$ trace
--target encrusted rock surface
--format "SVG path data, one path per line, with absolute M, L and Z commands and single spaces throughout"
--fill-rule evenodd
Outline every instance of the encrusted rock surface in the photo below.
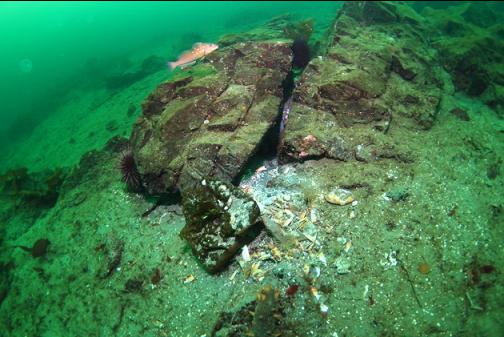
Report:
M 238 180 L 252 157 L 265 142 L 277 125 L 283 93 L 282 83 L 291 70 L 292 54 L 289 41 L 282 28 L 290 28 L 295 33 L 310 30 L 309 26 L 289 24 L 283 17 L 269 23 L 269 30 L 253 33 L 260 41 L 241 42 L 228 35 L 226 43 L 221 43 L 222 48 L 209 55 L 198 64 L 175 75 L 173 79 L 160 85 L 144 102 L 142 115 L 135 125 L 130 141 L 146 191 L 152 195 L 181 190 L 186 224 L 181 233 L 205 268 L 212 273 L 220 271 L 247 240 L 253 239 L 262 227 L 258 224 L 259 210 L 255 202 L 230 184 Z
M 441 98 L 443 82 L 439 75 L 443 71 L 438 65 L 436 53 L 429 46 L 423 35 L 424 30 L 422 18 L 406 5 L 384 2 L 347 2 L 341 10 L 329 38 L 327 55 L 313 59 L 304 71 L 294 92 L 292 109 L 283 138 L 280 156 L 281 161 L 299 161 L 326 157 L 341 160 L 353 159 L 357 145 L 381 143 L 380 134 L 386 133 L 390 127 L 430 128 L 433 124 Z
M 263 226 L 259 221 L 260 210 L 254 200 L 239 189 L 227 183 L 216 181 L 202 180 L 198 186 L 183 194 L 183 207 L 186 224 L 180 235 L 187 240 L 193 251 L 205 268 L 212 273 L 220 271 L 243 245 L 255 238 Z
M 452 75 L 453 83 L 456 89 L 463 92 L 469 96 L 479 97 L 500 115 L 504 117 L 504 27 L 503 22 L 504 16 L 500 8 L 501 4 L 497 2 L 488 2 L 472 3 L 468 2 L 454 7 L 450 11 L 425 8 L 422 13 L 428 22 L 433 46 L 439 51 L 440 58 L 445 69 Z
M 143 105 L 143 113 L 135 125 L 131 139 L 132 147 L 148 192 L 153 194 L 162 193 L 180 188 L 190 188 L 195 181 L 207 176 L 226 181 L 232 181 L 238 177 L 251 157 L 257 150 L 263 138 L 276 123 L 282 96 L 282 82 L 290 70 L 292 57 L 289 43 L 274 41 L 238 43 L 212 53 L 202 63 L 182 72 L 171 81 L 161 84 L 147 99 Z

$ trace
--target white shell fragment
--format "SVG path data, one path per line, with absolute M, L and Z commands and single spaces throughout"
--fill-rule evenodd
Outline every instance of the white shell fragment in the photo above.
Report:
M 335 261 L 336 272 L 339 274 L 348 274 L 350 271 L 350 263 L 347 259 L 340 256 Z
M 195 279 L 195 277 L 191 274 L 187 276 L 186 276 L 183 281 L 184 284 L 190 283 L 194 281 Z
M 342 206 L 350 204 L 354 202 L 354 200 L 352 196 L 350 191 L 339 188 L 329 193 L 324 196 L 325 200 L 329 203 Z
M 384 254 L 385 260 L 380 261 L 380 264 L 386 269 L 393 267 L 395 267 L 397 264 L 397 260 L 396 255 L 397 257 L 397 252 L 393 250 L 389 253 L 386 253 Z
M 326 315 L 328 314 L 329 307 L 326 305 L 322 303 L 320 305 L 320 310 L 321 314 L 325 316 Z
M 248 246 L 246 245 L 244 246 L 243 246 L 241 255 L 242 259 L 246 262 L 250 261 L 251 259 L 249 252 Z
M 367 300 L 367 295 L 369 291 L 369 285 L 366 284 L 365 287 L 363 294 L 363 299 L 366 300 Z

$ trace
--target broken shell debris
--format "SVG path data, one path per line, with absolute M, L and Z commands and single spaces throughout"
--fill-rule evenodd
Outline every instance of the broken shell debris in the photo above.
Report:
M 195 277 L 191 274 L 187 276 L 186 276 L 183 281 L 184 284 L 191 283 L 191 282 L 195 281 Z
M 325 195 L 324 198 L 327 202 L 336 205 L 344 206 L 345 205 L 351 204 L 355 201 L 350 191 L 343 189 L 339 189 L 339 188 Z

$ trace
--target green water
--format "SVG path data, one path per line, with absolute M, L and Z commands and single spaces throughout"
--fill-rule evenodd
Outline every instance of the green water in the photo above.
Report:
M 165 337 L 300 337 L 421 336 L 504 337 L 504 5 L 499 2 L 363 2 L 323 1 L 25 2 L 3 1 L 0 10 L 0 337 L 132 336 Z M 199 42 L 219 44 L 219 48 L 186 67 L 170 71 L 167 65 Z
M 0 27 L 2 53 L 0 63 L 2 78 L 0 88 L 2 105 L 1 124 L 2 143 L 11 139 L 26 136 L 38 122 L 58 108 L 64 100 L 64 96 L 84 85 L 99 86 L 107 75 L 120 72 L 135 63 L 134 56 L 157 47 L 160 56 L 170 61 L 197 41 L 213 41 L 226 32 L 240 31 L 278 15 L 288 13 L 301 17 L 320 17 L 316 24 L 323 24 L 340 5 L 336 3 L 316 2 L 238 2 L 230 4 L 226 2 L 196 2 L 192 3 L 176 2 L 167 3 L 159 2 L 77 2 L 73 3 L 57 2 L 7 2 L 0 3 L 1 22 Z M 23 70 L 23 60 L 31 66 Z

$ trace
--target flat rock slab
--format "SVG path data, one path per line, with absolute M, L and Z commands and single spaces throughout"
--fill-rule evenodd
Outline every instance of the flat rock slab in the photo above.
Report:
M 190 188 L 204 177 L 210 177 L 230 182 L 236 179 L 244 169 L 250 158 L 254 155 L 268 131 L 276 124 L 283 93 L 282 82 L 290 71 L 292 58 L 289 41 L 264 41 L 260 42 L 238 43 L 215 51 L 199 64 L 178 74 L 171 80 L 160 85 L 144 102 L 142 115 L 136 123 L 130 140 L 138 167 L 147 191 L 152 194 L 165 193 L 173 190 Z
M 208 272 L 215 273 L 223 269 L 238 250 L 257 236 L 263 227 L 259 220 L 260 210 L 254 200 L 239 189 L 223 182 L 203 179 L 197 186 L 183 194 L 183 208 L 186 224 L 180 234 L 190 245 L 194 254 L 200 261 Z

